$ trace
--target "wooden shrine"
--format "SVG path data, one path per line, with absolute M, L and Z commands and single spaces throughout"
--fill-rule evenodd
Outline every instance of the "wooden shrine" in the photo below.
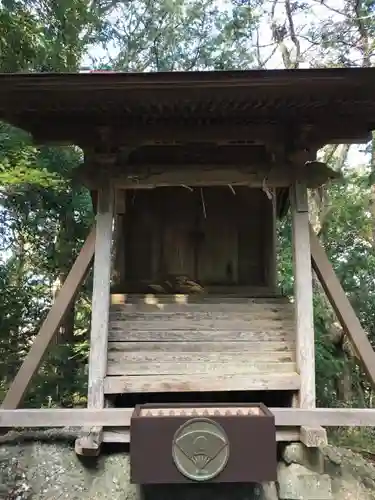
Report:
M 327 440 L 323 425 L 375 425 L 375 410 L 315 409 L 315 367 L 312 287 L 312 269 L 316 272 L 341 323 L 355 347 L 371 380 L 375 384 L 375 354 L 316 236 L 309 226 L 307 192 L 338 176 L 316 158 L 317 150 L 326 144 L 367 142 L 375 125 L 375 69 L 320 69 L 314 70 L 128 74 L 121 73 L 0 75 L 0 118 L 31 133 L 39 144 L 75 144 L 84 151 L 84 161 L 76 176 L 92 192 L 97 221 L 1 406 L 0 427 L 82 425 L 86 434 L 75 444 L 78 453 L 96 453 L 103 441 L 129 442 L 131 438 L 130 419 L 136 405 L 147 403 L 162 404 L 265 403 L 275 417 L 277 441 L 302 441 L 308 446 L 318 446 Z M 19 410 L 24 394 L 92 261 L 94 275 L 89 370 L 88 408 L 73 410 Z M 295 293 L 293 302 L 281 296 L 277 286 L 275 222 L 292 210 Z

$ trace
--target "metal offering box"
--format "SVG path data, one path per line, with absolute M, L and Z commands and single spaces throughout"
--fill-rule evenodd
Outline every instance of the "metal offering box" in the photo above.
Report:
M 146 484 L 201 482 L 230 483 L 275 481 L 277 463 L 275 417 L 262 403 L 257 404 L 148 404 L 136 406 L 131 419 L 131 441 L 130 445 L 131 477 L 133 483 Z

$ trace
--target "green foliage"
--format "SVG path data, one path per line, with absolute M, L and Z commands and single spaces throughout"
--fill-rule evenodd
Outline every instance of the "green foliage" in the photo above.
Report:
M 96 67 L 107 67 L 109 60 L 113 69 L 125 71 L 165 71 L 219 69 L 243 69 L 254 65 L 254 48 L 248 43 L 254 26 L 257 20 L 250 5 L 223 9 L 216 0 L 160 0 L 153 2 L 146 0 L 138 0 L 134 2 L 114 1 L 106 5 L 106 22 L 100 37 L 103 47 L 104 57 L 98 57 L 97 52 L 91 56 Z M 107 46 L 111 47 L 110 54 Z
M 75 71 L 78 67 L 88 44 L 92 43 L 101 30 L 101 24 L 94 5 L 88 0 L 61 0 L 57 1 L 43 0 L 4 0 L 0 5 L 0 67 L 2 72 L 30 71 L 34 70 L 43 71 Z
M 25 70 L 32 66 L 36 58 L 40 44 L 41 26 L 36 17 L 22 8 L 20 2 L 4 2 L 2 7 L 0 3 L 0 68 L 5 72 L 15 72 L 21 70 Z
M 7 362 L 0 374 L 3 390 L 12 379 L 50 307 L 53 299 L 54 280 L 58 277 L 63 280 L 67 274 L 87 234 L 93 218 L 91 200 L 88 192 L 72 182 L 72 174 L 79 161 L 80 153 L 71 148 L 42 148 L 38 150 L 22 142 L 16 148 L 11 140 L 8 155 L 4 152 L 3 188 L 1 194 L 2 208 L 0 212 L 1 222 L 0 254 L 5 255 L 0 264 L 0 289 L 5 298 L 0 304 L 0 353 Z M 88 346 L 86 335 L 89 318 L 89 282 L 76 304 L 74 342 L 56 346 L 44 364 L 27 400 L 30 405 L 52 404 L 54 400 L 67 405 L 72 398 L 82 397 L 86 377 L 84 369 Z M 26 172 L 24 176 L 17 176 L 22 169 Z M 10 181 L 4 184 L 4 178 Z M 68 364 L 70 369 L 65 371 Z
M 25 133 L 0 122 L 0 142 L 1 146 L 0 153 L 0 183 L 3 187 L 3 190 L 10 189 L 14 192 L 14 188 L 28 189 L 31 186 L 45 188 L 49 187 L 64 188 L 64 180 L 55 172 L 49 172 L 45 164 L 45 160 L 36 147 L 32 145 L 29 137 Z
M 0 394 L 8 386 L 28 350 L 52 303 L 55 289 L 65 278 L 87 234 L 93 218 L 90 194 L 74 181 L 74 170 L 82 160 L 82 152 L 75 147 L 36 147 L 27 133 L 0 122 L 0 289 L 3 299 L 0 303 L 0 356 L 7 361 L 0 366 Z M 52 2 L 47 0 L 0 1 L 0 72 L 29 71 L 76 71 L 89 44 L 101 28 L 95 10 L 89 1 L 79 0 Z M 73 331 L 68 331 L 69 343 L 63 338 L 60 344 L 56 345 L 45 361 L 25 403 L 34 406 L 68 403 L 82 396 L 85 385 L 85 358 L 87 354 L 87 333 L 89 315 L 90 279 L 75 305 Z

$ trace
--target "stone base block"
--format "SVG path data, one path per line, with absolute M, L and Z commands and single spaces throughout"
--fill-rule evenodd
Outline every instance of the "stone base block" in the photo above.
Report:
M 331 478 L 327 475 L 321 475 L 314 472 L 301 465 L 292 463 L 290 466 L 283 463 L 279 463 L 278 468 L 278 473 L 279 495 L 280 500 L 331 500 L 332 498 Z
M 288 465 L 293 464 L 298 464 L 303 466 L 315 473 L 320 474 L 324 474 L 324 456 L 319 448 L 307 448 L 304 444 L 295 442 L 287 445 L 283 452 L 283 458 L 284 462 Z

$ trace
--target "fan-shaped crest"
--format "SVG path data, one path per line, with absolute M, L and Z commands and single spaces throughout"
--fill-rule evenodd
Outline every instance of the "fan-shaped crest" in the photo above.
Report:
M 205 454 L 196 454 L 191 457 L 191 460 L 198 469 L 203 469 L 207 464 L 210 461 L 210 457 Z

